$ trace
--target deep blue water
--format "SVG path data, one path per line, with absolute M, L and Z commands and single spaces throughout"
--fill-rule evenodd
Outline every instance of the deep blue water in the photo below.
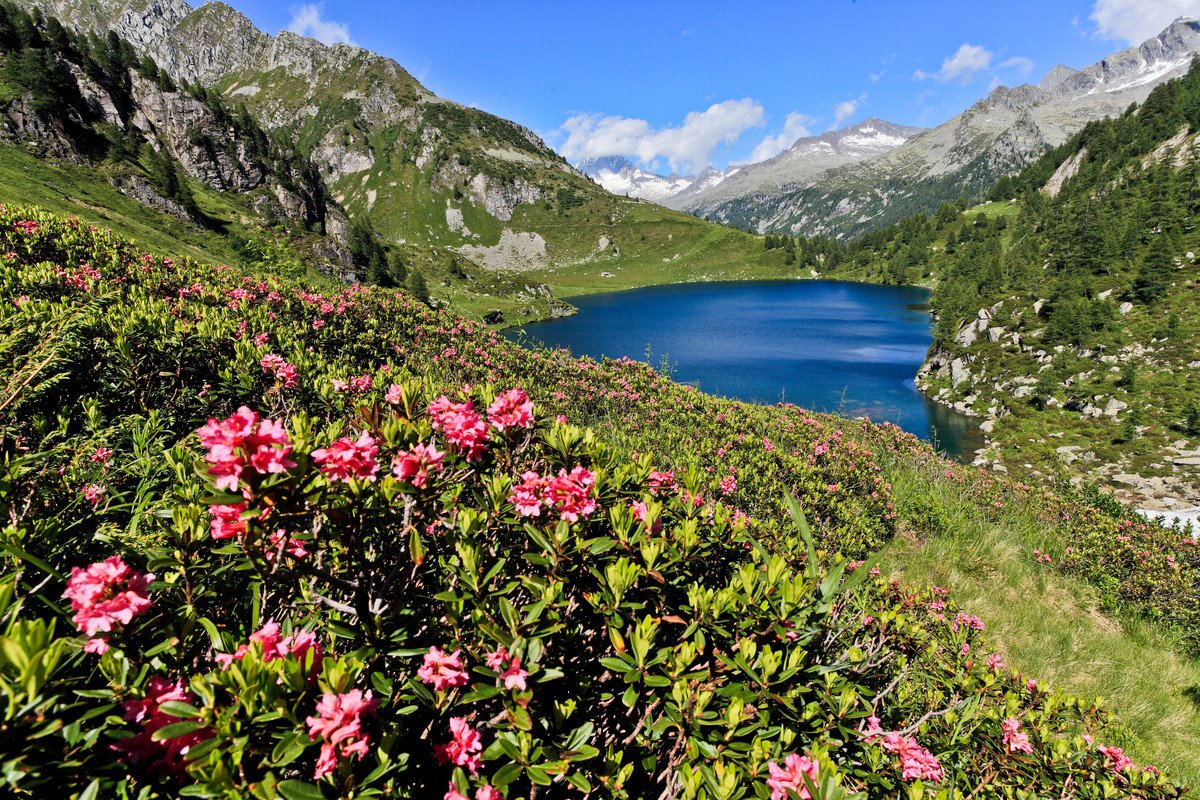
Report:
M 524 329 L 505 331 L 507 338 L 520 340 L 523 334 L 550 347 L 567 347 L 576 355 L 647 358 L 657 367 L 667 358 L 675 380 L 695 384 L 705 392 L 757 403 L 792 402 L 803 407 L 890 422 L 936 444 L 949 455 L 961 458 L 982 444 L 973 421 L 923 397 L 912 382 L 932 341 L 927 289 L 806 280 L 680 284 L 572 298 L 580 313 L 570 317 L 527 325 Z

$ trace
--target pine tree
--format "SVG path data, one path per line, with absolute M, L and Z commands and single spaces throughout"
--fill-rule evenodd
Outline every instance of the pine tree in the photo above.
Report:
M 410 294 L 419 301 L 426 304 L 430 304 L 430 297 L 427 283 L 423 275 L 420 271 L 414 270 L 410 273 L 407 287 Z

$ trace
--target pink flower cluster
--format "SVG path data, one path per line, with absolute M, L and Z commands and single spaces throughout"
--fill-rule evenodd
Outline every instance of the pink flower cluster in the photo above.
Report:
M 452 653 L 446 654 L 439 648 L 432 646 L 425 655 L 423 666 L 418 669 L 417 676 L 425 683 L 433 686 L 436 691 L 440 691 L 450 688 L 465 686 L 468 681 L 468 675 L 463 666 L 460 656 L 461 650 L 456 650 Z
M 676 485 L 674 470 L 668 470 L 666 471 L 652 471 L 647 478 L 647 486 L 652 494 L 657 494 L 659 490 L 669 491 L 674 489 Z
M 210 527 L 210 533 L 214 541 L 239 537 L 245 533 L 247 528 L 246 521 L 240 517 L 248 507 L 243 503 L 231 505 L 215 505 L 208 507 L 211 516 Z
M 771 790 L 771 800 L 789 800 L 793 793 L 802 800 L 811 800 L 812 796 L 804 781 L 806 777 L 815 784 L 818 777 L 818 761 L 794 753 L 787 756 L 782 767 L 775 762 L 770 762 L 768 766 L 769 776 L 766 783 Z
M 985 630 L 985 625 L 979 617 L 961 612 L 956 615 L 952 628 L 956 631 L 962 626 L 966 626 L 979 631 Z
M 722 479 L 720 483 L 720 490 L 722 494 L 727 496 L 736 490 L 737 486 L 736 480 L 734 476 L 730 475 Z
M 166 726 L 180 722 L 180 719 L 163 713 L 159 706 L 169 701 L 195 703 L 196 697 L 185 690 L 182 681 L 171 683 L 158 676 L 152 676 L 149 680 L 145 697 L 140 700 L 129 700 L 121 705 L 125 721 L 140 723 L 143 728 L 132 737 L 121 740 L 111 746 L 113 750 L 124 755 L 128 763 L 143 767 L 151 774 L 159 777 L 180 776 L 184 773 L 186 755 L 190 748 L 212 735 L 210 731 L 203 729 L 165 739 L 155 739 L 154 734 Z
M 302 661 L 306 659 L 309 653 L 313 653 L 312 672 L 311 677 L 315 678 L 321 667 L 324 657 L 324 652 L 315 634 L 310 631 L 301 631 L 281 637 L 279 625 L 271 620 L 258 631 L 250 635 L 248 644 L 242 644 L 232 653 L 221 653 L 216 655 L 216 660 L 223 668 L 227 668 L 233 661 L 243 659 L 249 651 L 250 646 L 256 643 L 261 644 L 262 662 L 270 662 L 293 656 Z
M 277 354 L 267 354 L 260 361 L 260 366 L 265 372 L 273 374 L 279 384 L 283 388 L 291 388 L 296 386 L 298 382 L 296 367 Z
M 1096 748 L 1106 759 L 1109 762 L 1114 773 L 1120 773 L 1126 770 L 1139 771 L 1138 765 L 1125 755 L 1122 748 L 1118 747 L 1108 747 L 1101 745 Z
M 84 649 L 92 653 L 105 653 L 109 648 L 107 635 L 97 636 L 98 633 L 108 634 L 118 625 L 128 625 L 133 618 L 147 611 L 152 604 L 146 593 L 148 585 L 154 578 L 154 574 L 140 574 L 129 567 L 115 554 L 104 561 L 93 563 L 86 568 L 74 567 L 62 597 L 70 600 L 74 612 L 73 621 L 77 629 L 91 638 Z
M 353 478 L 374 482 L 378 467 L 376 457 L 378 450 L 375 440 L 367 431 L 363 431 L 357 440 L 345 436 L 332 443 L 329 447 L 314 450 L 311 455 L 313 460 L 329 480 L 347 482 Z
M 595 480 L 592 472 L 581 466 L 577 466 L 569 472 L 561 468 L 557 476 L 541 476 L 531 470 L 522 474 L 522 483 L 514 486 L 509 498 L 521 516 L 540 516 L 542 507 L 558 511 L 561 520 L 577 522 L 579 518 L 588 516 L 596 509 L 596 503 L 590 492 Z
M 444 764 L 448 763 L 466 768 L 472 775 L 476 775 L 481 761 L 482 744 L 479 732 L 470 726 L 466 719 L 461 717 L 451 717 L 450 726 L 452 738 L 450 742 L 434 746 L 434 753 L 438 763 Z
M 514 388 L 501 393 L 487 409 L 488 418 L 491 425 L 498 431 L 502 432 L 510 428 L 530 428 L 533 424 L 533 418 L 532 414 L 533 404 L 529 399 L 525 391 L 519 388 Z
M 1003 744 L 1009 752 L 1033 753 L 1032 745 L 1027 734 L 1020 731 L 1020 721 L 1014 718 L 1008 718 L 1002 723 L 1003 735 Z
M 427 484 L 430 474 L 440 473 L 443 469 L 444 452 L 438 451 L 434 445 L 430 444 L 418 444 L 409 451 L 398 454 L 393 463 L 393 474 L 398 479 L 410 483 L 418 488 L 424 488 Z
M 432 419 L 432 425 L 435 430 L 442 430 L 448 442 L 469 461 L 479 461 L 485 451 L 488 436 L 487 427 L 482 419 L 474 410 L 472 402 L 454 403 L 443 394 L 429 405 L 428 411 Z
M 365 692 L 355 689 L 341 694 L 326 692 L 316 706 L 316 715 L 306 718 L 310 740 L 323 739 L 313 778 L 318 780 L 322 777 L 333 772 L 337 765 L 339 758 L 353 756 L 359 760 L 368 752 L 369 736 L 361 730 L 363 716 L 373 714 L 377 704 L 370 691 Z
M 915 738 L 904 736 L 900 732 L 892 731 L 883 735 L 883 748 L 887 751 L 895 754 L 901 759 L 902 779 L 907 780 L 919 779 L 937 782 L 943 778 L 943 771 L 939 761 L 934 755 L 918 744 Z
M 500 678 L 508 690 L 518 689 L 523 691 L 527 689 L 526 680 L 528 676 L 527 671 L 521 668 L 521 662 L 519 656 L 511 655 L 502 647 L 486 656 L 485 662 L 489 668 L 501 673 Z
M 208 473 L 216 478 L 215 487 L 233 492 L 238 490 L 241 477 L 248 467 L 258 474 L 262 475 L 282 473 L 296 464 L 289 458 L 292 448 L 291 442 L 281 423 L 273 420 L 261 420 L 258 414 L 243 406 L 225 420 L 210 419 L 197 433 L 208 452 L 205 458 L 210 465 Z

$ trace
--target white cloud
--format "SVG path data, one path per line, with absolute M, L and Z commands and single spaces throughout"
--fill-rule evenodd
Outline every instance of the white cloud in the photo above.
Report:
M 323 18 L 323 5 L 314 3 L 307 3 L 292 9 L 293 15 L 287 26 L 287 30 L 302 35 L 311 37 L 328 45 L 339 43 L 353 44 L 346 24 Z
M 915 77 L 921 80 L 928 79 L 935 79 L 942 83 L 947 83 L 957 79 L 966 85 L 978 72 L 989 69 L 994 53 L 981 46 L 963 43 L 953 55 L 948 57 L 943 61 L 941 69 L 935 73 L 928 73 L 922 70 L 916 70 Z
M 1035 63 L 1029 58 L 1021 56 L 1016 56 L 1005 60 L 999 64 L 999 69 L 1007 69 L 1012 68 L 1018 71 L 1021 76 L 1028 76 L 1032 71 Z
M 859 107 L 867 98 L 867 94 L 862 94 L 857 98 L 839 103 L 834 109 L 834 122 L 831 129 L 838 128 L 848 119 L 855 114 Z
M 1098 33 L 1102 38 L 1123 40 L 1131 44 L 1138 44 L 1158 34 L 1179 16 L 1200 16 L 1200 0 L 1096 0 L 1089 18 L 1096 24 Z
M 714 104 L 704 111 L 688 113 L 681 125 L 655 128 L 643 119 L 593 114 L 575 114 L 560 126 L 565 137 L 559 149 L 564 157 L 571 160 L 617 155 L 633 157 L 647 165 L 657 158 L 664 158 L 673 170 L 683 173 L 698 171 L 711 164 L 712 153 L 720 145 L 732 145 L 747 129 L 762 126 L 765 116 L 762 106 L 747 97 L 741 100 L 728 100 Z
M 790 112 L 787 117 L 783 130 L 777 135 L 767 135 L 760 141 L 751 154 L 743 163 L 756 163 L 771 158 L 784 150 L 801 137 L 809 136 L 811 132 L 808 126 L 815 122 L 813 118 L 798 112 Z

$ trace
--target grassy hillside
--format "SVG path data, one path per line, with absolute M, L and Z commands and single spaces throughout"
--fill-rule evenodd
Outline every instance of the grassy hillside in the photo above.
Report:
M 1036 503 L 1012 500 L 994 513 L 983 513 L 979 504 L 946 479 L 941 464 L 916 465 L 905 462 L 890 473 L 901 515 L 901 528 L 887 556 L 887 564 L 905 583 L 930 583 L 946 587 L 962 604 L 988 621 L 988 632 L 1009 664 L 1041 680 L 1084 696 L 1102 696 L 1128 730 L 1127 748 L 1137 757 L 1153 761 L 1193 786 L 1200 785 L 1200 661 L 1180 654 L 1176 636 L 1141 617 L 1113 613 L 1100 592 L 1076 575 L 1065 575 L 1038 559 L 1041 553 L 1054 552 L 1062 545 L 1053 533 L 1048 534 Z
M 30 209 L 0 210 L 0 320 L 4 535 L 0 667 L 10 716 L 1 739 L 5 787 L 31 796 L 243 795 L 297 798 L 454 793 L 484 797 L 767 797 L 814 778 L 824 798 L 1075 792 L 1076 797 L 1177 797 L 1171 782 L 1125 758 L 1164 758 L 1189 778 L 1188 731 L 1121 717 L 1151 707 L 1186 721 L 1189 670 L 1164 673 L 1157 687 L 1063 674 L 1086 690 L 1121 688 L 1115 720 L 1090 700 L 1026 682 L 1037 655 L 1007 635 L 1020 617 L 961 586 L 978 608 L 942 591 L 888 581 L 903 555 L 850 563 L 911 530 L 989 534 L 1011 526 L 1014 503 L 1038 524 L 1055 586 L 1093 584 L 1120 614 L 1157 616 L 1185 648 L 1200 593 L 1188 541 L 1103 510 L 954 466 L 899 429 L 709 397 L 628 361 L 598 363 L 514 348 L 490 331 L 387 290 L 356 288 L 321 295 L 295 281 L 148 258 L 121 240 Z M 1167 665 L 1172 641 L 1114 633 L 1116 644 Z M 1080 638 L 1114 629 L 1107 612 L 1074 617 Z M 116 588 L 125 606 L 103 606 Z

